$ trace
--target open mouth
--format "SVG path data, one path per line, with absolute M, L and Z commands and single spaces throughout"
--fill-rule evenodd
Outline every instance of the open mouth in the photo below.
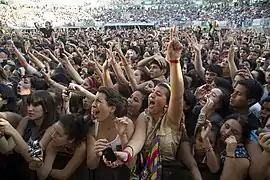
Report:
M 98 116 L 100 112 L 97 110 L 92 108 L 91 112 L 92 118 L 96 119 Z
M 154 99 L 149 99 L 149 107 L 151 107 L 155 106 L 155 102 Z
M 200 100 L 200 104 L 203 105 L 205 105 L 207 103 L 207 99 L 208 98 L 204 97 Z
M 28 112 L 28 117 L 31 118 L 34 116 L 34 113 L 30 112 Z

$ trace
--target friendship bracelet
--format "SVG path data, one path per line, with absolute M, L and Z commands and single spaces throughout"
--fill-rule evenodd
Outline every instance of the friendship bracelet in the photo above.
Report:
M 128 156 L 126 160 L 124 160 L 126 161 L 122 160 L 123 163 L 128 163 L 132 158 L 130 152 L 126 150 L 121 151 L 124 152 L 128 154 Z
M 132 146 L 128 145 L 127 146 L 126 145 L 124 149 L 128 148 L 128 146 L 131 150 L 132 151 L 131 158 L 134 156 L 134 150 Z
M 179 60 L 169 60 L 168 59 L 169 63 L 174 64 L 178 64 L 179 62 Z

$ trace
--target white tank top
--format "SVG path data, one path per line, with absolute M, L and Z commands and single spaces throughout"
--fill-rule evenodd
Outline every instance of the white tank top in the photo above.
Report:
M 122 148 L 120 139 L 118 133 L 116 137 L 113 141 L 112 141 L 108 143 L 109 145 L 113 150 L 114 151 L 122 151 Z M 95 138 L 97 138 L 99 126 L 99 122 L 95 120 L 93 121 L 95 124 Z

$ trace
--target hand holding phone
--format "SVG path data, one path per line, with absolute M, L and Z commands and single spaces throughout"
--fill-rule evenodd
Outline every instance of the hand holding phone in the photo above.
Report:
M 116 157 L 112 148 L 110 147 L 106 148 L 104 151 L 103 149 L 103 154 L 105 157 L 107 161 L 113 162 L 117 161 L 117 157 Z

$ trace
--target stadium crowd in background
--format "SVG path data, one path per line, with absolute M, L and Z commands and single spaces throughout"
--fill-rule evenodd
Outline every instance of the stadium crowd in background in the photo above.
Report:
M 47 20 L 43 26 L 41 9 L 50 7 L 42 6 L 32 7 L 28 6 L 14 5 L 11 13 L 0 12 L 4 16 L 14 16 L 14 19 L 4 18 L 8 21 L 24 21 L 28 18 L 33 18 L 35 30 L 10 30 L 8 23 L 2 22 L 0 37 L 0 180 L 42 180 L 46 179 L 71 180 L 173 180 L 181 179 L 188 180 L 264 180 L 269 178 L 270 153 L 270 38 L 267 33 L 260 32 L 253 28 L 240 29 L 220 28 L 217 22 L 223 18 L 229 18 L 246 22 L 253 18 L 267 18 L 269 7 L 257 7 L 241 5 L 245 10 L 233 7 L 229 11 L 214 4 L 195 10 L 191 1 L 155 1 L 156 5 L 168 2 L 162 8 L 154 10 L 127 7 L 120 10 L 106 8 L 90 11 L 86 7 L 70 8 L 74 13 L 67 11 L 67 7 L 54 8 L 57 18 L 63 17 L 67 23 L 72 23 L 84 18 L 78 17 L 83 8 L 86 13 L 95 12 L 104 14 L 97 16 L 90 14 L 94 18 L 101 18 L 105 21 L 122 22 L 141 22 L 145 20 L 162 21 L 171 24 L 178 18 L 204 19 L 216 18 L 216 21 L 209 21 L 209 27 L 193 27 L 179 28 L 174 26 L 169 30 L 139 27 L 128 29 L 120 28 L 112 29 L 99 28 L 57 29 Z M 170 2 L 186 5 L 182 7 L 169 8 Z M 20 14 L 19 8 L 26 8 L 30 14 Z M 133 18 L 121 16 L 125 13 L 130 13 Z
M 109 3 L 104 6 L 93 7 L 91 3 L 66 5 L 58 4 L 43 4 L 42 1 L 29 3 L 18 3 L 17 1 L 0 4 L 0 10 L 1 19 L 7 20 L 7 23 L 13 26 L 33 27 L 33 22 L 37 22 L 42 23 L 49 19 L 53 21 L 55 25 L 68 26 L 74 26 L 75 23 L 79 23 L 83 25 L 88 25 L 96 21 L 101 21 L 105 23 L 116 23 L 139 22 L 154 22 L 154 23 L 169 26 L 178 22 L 203 21 L 208 21 L 208 19 L 223 21 L 227 21 L 231 24 L 236 24 L 239 26 L 247 26 L 251 25 L 253 19 L 269 18 L 269 2 L 262 4 L 255 4 L 245 3 L 245 1 L 224 1 L 220 3 L 198 3 L 192 0 L 178 0 L 176 1 L 147 1 L 141 4 L 133 3 L 137 1 L 121 1 L 117 3 Z M 151 2 L 148 5 L 147 2 Z

